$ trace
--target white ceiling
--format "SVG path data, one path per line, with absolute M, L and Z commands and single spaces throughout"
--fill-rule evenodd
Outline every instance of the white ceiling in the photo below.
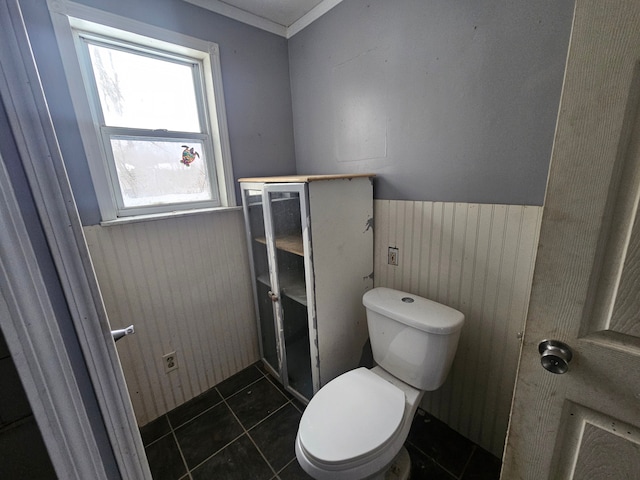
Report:
M 248 24 L 288 38 L 304 28 L 342 1 L 342 0 L 217 0 L 183 0 L 190 3 Z

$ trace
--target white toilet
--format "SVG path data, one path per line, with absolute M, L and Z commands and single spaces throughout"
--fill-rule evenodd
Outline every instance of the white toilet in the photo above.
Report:
M 416 410 L 425 391 L 435 390 L 443 384 L 453 360 L 464 321 L 463 313 L 444 305 L 410 294 L 386 288 L 374 288 L 363 295 L 373 356 L 377 366 L 371 369 L 359 368 L 339 376 L 321 388 L 311 400 L 300 421 L 295 447 L 298 462 L 307 473 L 317 480 L 402 479 L 409 477 L 409 457 L 403 446 L 408 434 Z

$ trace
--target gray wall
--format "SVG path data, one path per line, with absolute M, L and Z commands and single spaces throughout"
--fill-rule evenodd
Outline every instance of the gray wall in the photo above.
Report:
M 377 172 L 375 198 L 542 205 L 574 2 L 567 0 L 512 1 L 478 0 L 383 1 L 346 0 L 289 40 L 254 28 L 178 0 L 78 0 L 85 4 L 219 44 L 235 177 L 297 173 Z M 83 225 L 94 225 L 101 220 L 45 1 L 23 0 L 21 4 Z
M 113 13 L 219 44 L 234 173 L 235 177 L 295 173 L 295 166 L 287 41 L 283 38 L 240 23 L 178 0 L 79 0 L 78 2 Z M 21 5 L 47 99 L 82 221 L 84 225 L 96 224 L 101 220 L 70 97 L 45 0 L 22 0 Z
M 375 198 L 392 199 L 542 205 L 573 13 L 572 0 L 517 0 L 508 2 L 493 0 L 398 0 L 346 0 L 289 40 L 289 48 L 297 173 L 377 172 Z

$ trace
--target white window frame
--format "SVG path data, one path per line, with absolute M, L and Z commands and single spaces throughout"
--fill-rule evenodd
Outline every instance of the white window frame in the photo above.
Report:
M 92 107 L 92 114 L 96 131 L 101 139 L 110 188 L 119 217 L 198 208 L 220 207 L 218 180 L 208 112 L 205 107 L 208 97 L 203 76 L 204 65 L 200 58 L 188 57 L 163 50 L 159 51 L 137 43 L 126 42 L 119 38 L 107 37 L 75 28 L 73 30 L 78 56 L 83 73 L 87 95 Z M 113 126 L 106 125 L 88 47 L 90 44 L 137 54 L 157 60 L 170 62 L 189 67 L 195 70 L 192 83 L 197 105 L 197 113 L 200 131 L 194 132 L 159 130 Z M 209 182 L 211 198 L 207 200 L 183 202 L 176 204 L 145 205 L 134 207 L 125 205 L 122 187 L 117 171 L 113 151 L 111 147 L 111 138 L 124 138 L 145 140 L 174 141 L 176 149 L 175 154 L 177 164 L 182 152 L 180 144 L 191 144 L 192 139 L 202 143 L 201 156 L 200 161 L 206 162 L 206 173 Z
M 65 0 L 47 0 L 57 39 L 86 156 L 100 211 L 103 225 L 124 218 L 136 219 L 131 215 L 152 214 L 167 214 L 204 207 L 199 203 L 141 208 L 119 211 L 117 198 L 114 189 L 120 186 L 112 184 L 113 178 L 110 171 L 110 155 L 106 152 L 101 139 L 100 125 L 96 121 L 83 78 L 83 73 L 75 43 L 74 31 L 82 31 L 102 36 L 201 61 L 204 87 L 207 93 L 205 109 L 210 131 L 214 165 L 217 182 L 211 186 L 218 189 L 219 207 L 236 207 L 235 191 L 219 55 L 219 48 L 217 44 L 174 32 Z

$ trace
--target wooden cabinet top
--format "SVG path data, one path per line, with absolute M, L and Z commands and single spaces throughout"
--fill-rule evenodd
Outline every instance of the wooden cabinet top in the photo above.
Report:
M 325 180 L 342 179 L 347 179 L 363 177 L 375 177 L 376 175 L 372 173 L 361 173 L 359 174 L 343 174 L 321 175 L 297 175 L 283 176 L 261 177 L 256 177 L 242 178 L 238 179 L 238 182 L 267 183 L 302 183 Z

